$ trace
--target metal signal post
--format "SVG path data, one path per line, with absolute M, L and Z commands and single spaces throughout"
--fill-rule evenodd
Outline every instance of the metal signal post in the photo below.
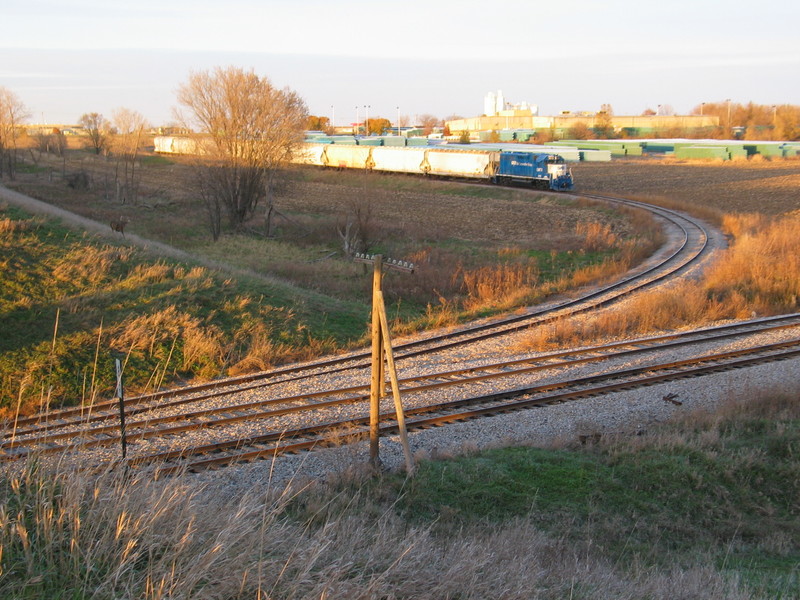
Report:
M 407 473 L 413 474 L 414 466 L 410 450 L 394 361 L 382 289 L 383 268 L 398 270 L 413 273 L 414 264 L 389 259 L 385 261 L 381 254 L 373 255 L 358 254 L 353 258 L 357 262 L 373 264 L 373 288 L 371 329 L 372 355 L 370 398 L 370 425 L 369 429 L 370 447 L 370 463 L 376 469 L 380 468 L 379 441 L 380 400 L 383 395 L 385 379 L 384 366 L 384 356 L 388 365 L 399 432 L 405 457 Z

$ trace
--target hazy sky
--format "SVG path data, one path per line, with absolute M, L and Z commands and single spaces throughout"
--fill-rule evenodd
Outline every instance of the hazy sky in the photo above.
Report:
M 733 0 L 508 0 L 497 2 L 466 0 L 127 0 L 0 0 L 0 85 L 16 93 L 32 114 L 31 122 L 70 123 L 86 112 L 99 112 L 108 117 L 119 106 L 139 111 L 156 126 L 171 121 L 177 87 L 193 72 L 233 64 L 266 76 L 276 85 L 290 87 L 304 97 L 312 114 L 334 115 L 338 125 L 351 122 L 369 106 L 369 116 L 396 119 L 398 113 L 473 116 L 482 114 L 485 93 L 500 89 L 509 101 L 537 104 L 542 115 L 565 110 L 594 110 L 609 102 L 617 114 L 635 114 L 664 104 L 684 114 L 701 102 L 721 101 L 800 104 L 800 2 L 796 0 L 751 1 Z

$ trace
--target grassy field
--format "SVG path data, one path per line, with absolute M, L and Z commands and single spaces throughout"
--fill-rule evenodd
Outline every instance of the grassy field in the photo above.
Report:
M 688 205 L 704 209 L 712 209 L 721 214 L 749 213 L 756 212 L 767 215 L 779 215 L 800 210 L 800 159 L 773 160 L 721 161 L 681 160 L 668 157 L 652 159 L 628 159 L 606 163 L 577 163 L 572 169 L 581 191 L 598 191 L 651 200 L 681 201 Z
M 62 164 L 43 155 L 9 186 L 101 223 L 124 217 L 130 221 L 125 232 L 169 244 L 196 258 L 190 265 L 146 255 L 118 234 L 109 241 L 68 231 L 59 225 L 2 206 L 0 242 L 4 247 L 0 322 L 6 334 L 0 342 L 0 415 L 7 418 L 62 404 L 89 404 L 113 390 L 113 357 L 123 357 L 129 395 L 184 381 L 238 374 L 361 344 L 369 316 L 371 273 L 344 253 L 337 230 L 353 209 L 368 208 L 371 250 L 416 263 L 414 275 L 388 272 L 383 280 L 389 313 L 398 334 L 510 310 L 624 271 L 650 253 L 662 239 L 653 221 L 640 211 L 616 213 L 604 206 L 522 190 L 426 181 L 419 179 L 303 170 L 294 173 L 280 195 L 273 234 L 265 238 L 263 215 L 253 219 L 242 232 L 228 231 L 215 243 L 206 230 L 201 209 L 188 191 L 188 166 L 159 157 L 145 157 L 138 197 L 122 204 L 108 196 L 112 162 L 75 149 Z M 90 189 L 76 189 L 65 184 L 75 170 L 89 174 Z
M 502 449 L 448 460 L 422 462 L 413 481 L 396 475 L 368 479 L 357 470 L 329 484 L 312 483 L 288 489 L 254 489 L 238 499 L 196 485 L 191 475 L 155 482 L 146 474 L 107 473 L 97 478 L 65 469 L 47 473 L 35 463 L 0 483 L 0 596 L 10 599 L 61 598 L 238 598 L 603 599 L 793 599 L 800 595 L 800 462 L 800 406 L 795 399 L 766 394 L 733 399 L 716 414 L 696 413 L 650 429 L 641 436 L 601 439 L 597 445 Z

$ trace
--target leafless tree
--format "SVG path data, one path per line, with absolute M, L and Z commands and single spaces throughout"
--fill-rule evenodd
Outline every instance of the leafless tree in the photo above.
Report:
M 253 216 L 259 204 L 265 202 L 266 230 L 270 233 L 275 191 L 281 178 L 282 169 L 289 161 L 303 138 L 308 112 L 304 102 L 294 90 L 274 88 L 268 79 L 236 67 L 218 68 L 211 71 L 192 73 L 188 81 L 179 88 L 177 101 L 191 113 L 188 118 L 182 116 L 182 121 L 201 136 L 197 146 L 204 149 L 196 164 L 195 181 L 206 206 L 214 239 L 220 235 L 222 212 L 226 213 L 231 227 L 239 229 Z
M 87 133 L 89 137 L 90 145 L 98 155 L 106 148 L 109 138 L 111 126 L 109 122 L 99 113 L 94 112 L 83 114 L 79 120 L 79 124 Z
M 52 153 L 62 158 L 67 145 L 64 134 L 56 128 L 47 133 L 39 133 L 33 137 L 36 149 L 40 154 L 45 153 Z M 31 148 L 31 154 L 33 157 L 33 148 Z
M 138 183 L 136 165 L 139 150 L 144 132 L 148 125 L 144 117 L 139 113 L 126 108 L 119 108 L 113 112 L 113 121 L 115 132 L 111 145 L 115 160 L 115 183 L 117 200 L 123 204 L 130 200 L 135 203 L 138 195 Z
M 424 114 L 419 116 L 418 117 L 418 124 L 422 127 L 424 135 L 429 135 L 433 132 L 434 128 L 439 126 L 441 122 L 438 118 L 432 115 L 428 114 Z
M 377 228 L 373 218 L 371 202 L 365 196 L 361 198 L 354 198 L 347 206 L 345 214 L 337 225 L 337 232 L 342 241 L 342 247 L 345 254 L 351 256 L 356 253 L 369 251 L 372 245 L 376 242 Z
M 0 179 L 6 175 L 11 179 L 15 177 L 17 157 L 17 145 L 18 139 L 22 132 L 21 125 L 29 115 L 24 105 L 15 94 L 6 88 L 0 86 Z

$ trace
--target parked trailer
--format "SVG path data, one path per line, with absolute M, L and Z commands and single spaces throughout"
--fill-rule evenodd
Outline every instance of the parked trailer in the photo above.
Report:
M 185 136 L 155 136 L 154 141 L 154 150 L 159 153 L 189 155 L 206 154 L 207 146 L 207 141 L 202 139 L 198 140 Z

